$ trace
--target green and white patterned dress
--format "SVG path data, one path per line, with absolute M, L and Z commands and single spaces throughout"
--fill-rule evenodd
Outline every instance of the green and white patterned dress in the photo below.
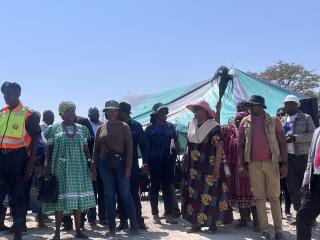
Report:
M 89 130 L 84 126 L 76 124 L 76 135 L 73 137 L 69 137 L 64 130 L 60 122 L 49 127 L 44 134 L 45 138 L 47 139 L 48 145 L 53 145 L 53 152 L 49 165 L 51 168 L 52 174 L 56 176 L 59 186 L 58 202 L 47 204 L 43 204 L 43 212 L 47 214 L 52 214 L 56 211 L 62 211 L 66 214 L 71 214 L 73 210 L 81 210 L 82 212 L 90 208 L 95 207 L 96 203 L 89 171 L 87 164 L 87 160 L 83 150 L 84 145 L 87 144 L 87 140 L 89 137 Z M 70 136 L 73 132 L 73 127 L 71 126 L 66 128 L 66 129 Z

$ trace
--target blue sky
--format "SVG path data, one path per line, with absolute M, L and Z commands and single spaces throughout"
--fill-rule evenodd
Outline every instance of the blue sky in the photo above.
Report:
M 303 64 L 308 68 L 320 72 L 319 44 L 320 40 L 320 1 L 278 1 L 274 0 L 264 1 L 206 1 L 176 0 L 147 1 L 135 0 L 128 1 L 60 0 L 32 0 L 24 1 L 8 0 L 0 2 L 0 82 L 7 80 L 19 82 L 23 86 L 22 99 L 26 105 L 38 110 L 51 109 L 56 110 L 61 100 L 73 100 L 77 105 L 79 115 L 86 115 L 90 106 L 102 107 L 107 99 L 119 99 L 129 93 L 136 94 L 151 93 L 199 81 L 211 77 L 220 65 L 233 66 L 243 71 L 259 71 L 281 59 L 290 62 Z M 0 104 L 5 105 L 1 97 Z

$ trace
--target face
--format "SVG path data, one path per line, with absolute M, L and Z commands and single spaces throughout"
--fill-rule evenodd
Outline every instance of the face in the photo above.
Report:
M 255 116 L 257 116 L 263 111 L 263 107 L 260 105 L 251 105 L 249 108 L 251 114 Z
M 100 114 L 99 113 L 98 109 L 92 108 L 94 109 L 90 109 L 88 116 L 91 122 L 95 122 L 94 123 L 99 121 Z
M 288 114 L 294 114 L 298 111 L 298 107 L 297 103 L 293 102 L 285 102 L 285 108 Z
M 119 111 L 121 112 L 119 112 L 119 117 L 121 121 L 126 121 L 130 116 L 128 113 L 124 112 Z
M 284 117 L 286 113 L 284 109 L 282 109 L 278 111 L 277 116 L 280 117 Z
M 162 121 L 166 121 L 168 112 L 165 108 L 163 109 L 161 109 L 159 110 L 157 115 L 159 120 Z
M 248 111 L 248 107 L 244 104 L 241 104 L 237 106 L 237 112 L 247 112 Z
M 52 125 L 54 121 L 54 114 L 48 114 L 46 121 L 46 122 L 48 125 Z
M 206 110 L 203 108 L 195 106 L 194 108 L 193 106 L 194 117 L 200 121 L 204 121 L 204 120 L 208 119 L 208 115 Z
M 109 121 L 114 121 L 119 119 L 119 110 L 117 109 L 109 109 L 105 111 L 105 115 L 106 119 L 111 120 Z
M 6 103 L 6 104 L 10 106 L 15 104 L 19 102 L 20 92 L 15 89 L 9 88 L 8 88 L 4 91 L 3 96 L 4 94 L 4 99 Z
M 75 110 L 71 108 L 67 109 L 66 109 L 61 117 L 62 117 L 63 121 L 67 122 L 69 123 L 74 122 L 76 121 L 76 117 Z

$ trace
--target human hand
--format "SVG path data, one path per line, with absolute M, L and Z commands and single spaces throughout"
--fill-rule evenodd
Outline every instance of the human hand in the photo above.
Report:
M 288 144 L 289 143 L 295 142 L 295 136 L 291 134 L 290 134 L 286 136 L 286 140 Z
M 280 172 L 280 178 L 284 178 L 287 177 L 288 171 L 287 166 L 285 165 L 281 165 L 279 170 Z
M 32 175 L 34 167 L 34 163 L 33 161 L 29 161 L 25 169 L 24 176 L 24 180 L 27 181 Z
M 241 165 L 240 165 L 238 169 L 240 177 L 247 177 L 248 176 L 248 172 L 247 168 Z
M 220 166 L 215 166 L 214 169 L 213 175 L 215 179 L 218 179 L 220 176 Z

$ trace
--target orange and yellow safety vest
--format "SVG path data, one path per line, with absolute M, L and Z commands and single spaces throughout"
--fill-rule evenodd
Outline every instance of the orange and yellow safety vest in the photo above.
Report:
M 16 108 L 11 111 L 8 106 L 2 109 L 0 113 L 0 148 L 5 149 L 12 149 L 25 147 L 29 146 L 31 140 L 31 136 L 27 132 L 25 126 L 26 121 L 32 112 L 27 108 L 20 102 Z

